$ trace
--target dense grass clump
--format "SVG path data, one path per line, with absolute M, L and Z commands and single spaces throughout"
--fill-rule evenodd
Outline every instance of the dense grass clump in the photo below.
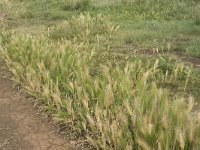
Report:
M 86 13 L 78 16 L 74 16 L 70 19 L 52 28 L 52 30 L 50 33 L 51 38 L 56 39 L 65 39 L 69 40 L 73 39 L 77 42 L 81 43 L 82 42 L 90 44 L 96 44 L 101 45 L 101 46 L 109 41 L 109 40 L 117 30 L 118 28 L 117 26 L 113 26 L 109 20 L 109 18 L 104 16 L 100 14 L 94 17 L 92 17 L 92 15 L 88 13 Z

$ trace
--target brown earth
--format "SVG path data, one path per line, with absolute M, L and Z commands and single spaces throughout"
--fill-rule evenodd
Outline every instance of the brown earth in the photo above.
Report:
M 3 20 L 5 17 L 5 13 L 0 12 L 0 20 Z
M 3 65 L 0 62 L 0 150 L 74 150 L 68 143 L 70 143 L 65 139 L 63 135 L 58 134 L 55 129 L 51 126 L 47 120 L 42 118 L 38 113 L 37 109 L 33 107 L 33 104 L 29 101 L 28 101 L 24 95 L 19 93 L 17 90 L 13 89 L 13 84 L 8 78 L 4 78 L 6 72 L 2 68 Z
M 189 63 L 187 64 L 191 64 L 196 68 L 200 68 L 200 58 L 187 56 L 180 52 L 176 52 L 175 55 L 176 56 L 182 60 L 184 62 Z

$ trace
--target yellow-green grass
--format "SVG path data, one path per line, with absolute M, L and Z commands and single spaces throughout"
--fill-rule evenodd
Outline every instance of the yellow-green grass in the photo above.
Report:
M 99 73 L 94 75 L 92 72 L 94 65 L 93 56 L 91 52 L 82 53 L 87 45 L 76 44 L 69 41 L 55 42 L 44 36 L 31 36 L 15 33 L 3 32 L 1 38 L 1 54 L 13 76 L 13 80 L 21 85 L 28 93 L 37 98 L 37 101 L 52 114 L 57 121 L 72 124 L 76 130 L 82 133 L 93 146 L 105 149 L 194 149 L 198 149 L 200 145 L 199 139 L 200 129 L 199 115 L 197 111 L 193 111 L 193 102 L 192 98 L 187 99 L 181 98 L 171 97 L 167 91 L 156 86 L 155 78 L 161 81 L 169 80 L 174 81 L 180 76 L 184 76 L 186 70 L 183 65 L 177 65 L 172 72 L 163 74 L 159 68 L 160 64 L 158 60 L 153 65 L 143 66 L 142 61 L 126 62 L 124 67 L 117 63 L 107 63 L 100 65 Z

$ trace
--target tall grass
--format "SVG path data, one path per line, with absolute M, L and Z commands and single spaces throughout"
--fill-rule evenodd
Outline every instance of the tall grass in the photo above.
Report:
M 96 16 L 92 16 L 92 15 L 88 13 L 84 13 L 77 16 L 72 16 L 72 18 L 61 23 L 52 28 L 50 33 L 50 37 L 54 39 L 60 39 L 75 40 L 75 42 L 92 44 L 94 45 L 95 44 L 103 46 L 104 43 L 108 43 L 108 42 L 117 31 L 119 27 L 117 26 L 113 26 L 110 21 L 109 18 L 99 14 Z
M 164 89 L 158 88 L 155 81 L 159 79 L 160 83 L 164 80 L 176 80 L 177 76 L 185 75 L 185 68 L 182 66 L 175 66 L 171 73 L 162 71 L 158 60 L 153 64 L 142 64 L 140 60 L 128 61 L 122 64 L 115 62 L 110 63 L 109 61 L 99 64 L 98 73 L 93 73 L 93 68 L 96 64 L 95 57 L 91 49 L 90 40 L 95 40 L 92 33 L 95 29 L 91 21 L 102 22 L 106 21 L 98 18 L 92 18 L 86 21 L 86 25 L 93 28 L 87 28 L 90 31 L 82 33 L 87 33 L 86 40 L 81 38 L 82 32 L 76 34 L 74 38 L 64 39 L 54 41 L 45 35 L 36 36 L 26 35 L 6 31 L 2 31 L 0 38 L 0 49 L 1 57 L 5 60 L 6 64 L 13 75 L 13 79 L 16 83 L 21 84 L 26 91 L 36 98 L 39 103 L 50 112 L 57 121 L 72 125 L 78 131 L 84 134 L 88 141 L 95 147 L 107 150 L 112 149 L 119 150 L 124 149 L 128 150 L 137 149 L 160 149 L 200 149 L 200 119 L 199 113 L 193 111 L 193 102 L 192 98 L 188 99 L 174 97 L 170 97 L 168 92 Z M 87 16 L 82 15 L 72 21 L 75 24 Z M 107 38 L 107 31 L 101 35 Z M 102 33 L 95 33 L 96 36 Z M 95 49 L 95 45 L 92 45 L 93 49 Z M 82 25 L 79 30 L 82 31 Z M 95 50 L 100 51 L 100 48 Z
M 73 42 L 71 43 L 78 43 L 84 47 L 85 47 L 85 49 L 78 52 L 81 53 L 86 53 L 90 52 L 92 56 L 91 57 L 96 63 L 95 62 L 96 67 L 100 62 L 107 61 L 106 59 L 110 60 L 111 59 L 107 57 L 109 52 L 109 47 L 113 40 L 112 40 L 118 31 L 119 27 L 114 25 L 110 22 L 109 17 L 104 16 L 100 14 L 93 16 L 89 13 L 84 13 L 77 16 L 72 16 L 72 18 L 57 25 L 51 28 L 49 32 L 49 36 L 51 39 L 64 41 L 62 40 L 69 40 Z
M 25 12 L 24 1 L 16 0 L 16 2 L 14 2 L 11 0 L 1 0 L 0 3 L 0 10 L 1 8 L 0 12 L 3 12 L 7 14 L 8 16 L 8 14 L 12 16 L 16 16 L 20 14 Z M 19 8 L 20 6 L 20 10 Z M 11 10 L 13 11 L 10 11 Z

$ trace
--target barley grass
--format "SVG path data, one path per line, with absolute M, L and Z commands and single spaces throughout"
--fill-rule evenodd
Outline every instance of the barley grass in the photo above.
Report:
M 184 66 L 180 65 L 176 66 L 171 73 L 163 73 L 159 68 L 160 64 L 158 60 L 152 65 L 144 67 L 139 60 L 128 62 L 123 67 L 118 63 L 111 63 L 107 62 L 100 65 L 98 74 L 93 74 L 92 72 L 95 62 L 92 55 L 92 51 L 88 51 L 91 45 L 72 41 L 68 40 L 51 41 L 46 35 L 36 36 L 38 37 L 3 31 L 1 35 L 1 54 L 13 76 L 15 82 L 20 84 L 44 106 L 54 117 L 56 121 L 72 124 L 76 130 L 84 134 L 88 141 L 95 147 L 105 149 L 114 149 L 118 150 L 125 149 L 129 150 L 134 149 L 198 149 L 200 145 L 200 126 L 199 113 L 193 111 L 193 98 L 186 99 L 174 97 L 170 97 L 166 90 L 158 88 L 154 79 L 165 80 L 176 80 L 177 76 L 184 74 Z
M 181 64 L 174 64 L 170 69 L 164 66 L 161 61 L 163 59 L 157 60 L 152 59 L 143 61 L 135 58 L 121 62 L 110 56 L 109 50 L 112 36 L 116 34 L 118 27 L 112 24 L 107 17 L 100 15 L 93 16 L 87 13 L 82 13 L 81 15 L 73 17 L 69 20 L 50 28 L 47 34 L 39 35 L 30 35 L 1 29 L 0 42 L 0 56 L 5 62 L 10 71 L 13 75 L 12 79 L 19 84 L 43 106 L 53 116 L 56 121 L 72 125 L 74 129 L 83 134 L 90 143 L 98 149 L 112 150 L 153 149 L 165 150 L 178 149 L 193 149 L 195 150 L 200 148 L 200 116 L 198 112 L 194 110 L 195 103 L 192 97 L 186 98 L 181 98 L 184 96 L 171 95 L 167 89 L 162 89 L 157 85 L 168 82 L 172 83 L 183 77 L 185 81 L 185 89 L 187 88 L 190 78 L 191 69 Z M 155 19 L 160 16 L 153 11 L 156 9 L 154 5 L 151 6 L 152 9 L 147 9 L 147 5 L 149 1 L 139 1 L 146 4 L 145 7 Z M 164 7 L 159 4 L 159 9 Z M 127 1 L 121 2 L 126 5 Z

